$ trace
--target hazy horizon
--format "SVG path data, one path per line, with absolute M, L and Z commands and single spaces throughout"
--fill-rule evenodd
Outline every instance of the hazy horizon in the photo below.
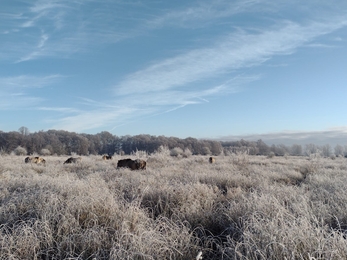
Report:
M 218 138 L 215 140 L 227 141 L 231 141 L 238 140 L 242 139 L 250 141 L 256 141 L 260 139 L 264 142 L 269 145 L 276 145 L 280 144 L 289 145 L 297 144 L 301 145 L 310 144 L 320 145 L 324 145 L 328 144 L 333 146 L 340 145 L 347 145 L 347 132 L 343 130 L 329 130 L 327 131 L 305 132 L 281 132 L 275 133 L 259 134 L 239 136 L 231 136 L 233 135 Z
M 288 146 L 295 144 L 301 145 L 310 144 L 314 144 L 320 146 L 326 145 L 328 144 L 334 147 L 334 146 L 339 145 L 347 147 L 347 132 L 343 129 L 332 129 L 325 131 L 299 132 L 294 132 L 288 131 L 272 133 L 257 134 L 241 135 L 233 135 L 221 136 L 216 138 L 212 138 L 206 137 L 198 138 L 195 136 L 180 137 L 176 136 L 168 136 L 163 134 L 159 135 L 153 135 L 146 133 L 142 133 L 137 135 L 145 135 L 158 136 L 173 137 L 183 139 L 190 138 L 194 138 L 202 140 L 214 140 L 223 142 L 232 141 L 237 141 L 244 140 L 257 142 L 255 141 L 261 140 L 269 146 L 282 144 Z M 20 128 L 24 127 L 27 133 L 34 133 L 39 131 L 31 131 L 27 127 L 23 126 Z M 113 134 L 116 136 L 120 137 L 128 135 L 119 135 Z M 13 130 L 14 131 L 21 132 L 21 129 Z M 88 134 L 82 132 L 76 134 Z M 60 131 L 53 129 L 48 129 L 51 130 Z M 134 134 L 129 136 L 135 136 Z M 100 131 L 100 133 L 104 131 Z

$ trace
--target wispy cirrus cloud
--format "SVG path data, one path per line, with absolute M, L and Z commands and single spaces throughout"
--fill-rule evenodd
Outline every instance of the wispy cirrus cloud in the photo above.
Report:
M 65 0 L 60 1 L 50 0 L 36 0 L 27 4 L 25 9 L 19 9 L 13 8 L 13 13 L 9 13 L 5 16 L 0 17 L 0 23 L 9 26 L 4 26 L 3 33 L 9 34 L 4 39 L 4 45 L 9 52 L 2 54 L 2 58 L 11 58 L 18 56 L 15 61 L 18 63 L 45 57 L 67 57 L 72 54 L 88 51 L 93 47 L 117 42 L 129 38 L 140 36 L 148 31 L 167 26 L 196 22 L 207 21 L 212 21 L 220 17 L 227 17 L 245 10 L 251 6 L 256 5 L 260 0 L 239 1 L 231 5 L 224 1 L 217 1 L 213 4 L 206 2 L 191 3 L 185 9 L 178 11 L 156 11 L 155 2 L 139 3 L 130 3 L 123 1 L 98 1 L 94 0 L 86 1 L 73 0 L 69 1 Z M 142 12 L 145 7 L 149 15 Z M 124 8 L 132 4 L 132 9 Z M 16 47 L 12 44 L 16 40 Z
M 186 28 L 193 27 L 204 27 L 208 24 L 212 24 L 216 22 L 217 19 L 228 18 L 237 14 L 241 13 L 257 11 L 261 9 L 269 9 L 270 2 L 262 0 L 243 0 L 232 1 L 218 0 L 216 1 L 205 1 L 195 2 L 181 9 L 168 11 L 158 15 L 154 18 L 147 21 L 145 25 L 150 28 L 155 29 L 167 26 L 177 27 L 178 26 Z
M 1 27 L 4 38 L 4 47 L 8 50 L 8 54 L 0 54 L 0 59 L 7 55 L 18 63 L 46 57 L 70 58 L 72 54 L 91 51 L 96 47 L 117 43 L 122 40 L 176 27 L 189 29 L 210 27 L 217 30 L 207 32 L 208 37 L 192 38 L 197 43 L 177 49 L 167 49 L 165 58 L 153 57 L 151 63 L 141 69 L 125 75 L 114 87 L 114 95 L 106 100 L 95 101 L 89 98 L 79 99 L 75 106 L 84 105 L 86 109 L 77 109 L 72 107 L 39 107 L 40 110 L 53 111 L 63 114 L 60 118 L 50 121 L 56 128 L 77 131 L 122 123 L 137 117 L 175 110 L 189 105 L 207 102 L 211 97 L 237 92 L 248 83 L 259 79 L 261 75 L 245 74 L 242 70 L 258 66 L 278 55 L 290 55 L 302 47 L 324 47 L 330 45 L 316 41 L 319 37 L 347 26 L 346 16 L 338 12 L 333 16 L 305 10 L 305 3 L 296 8 L 311 14 L 304 19 L 294 22 L 289 18 L 276 15 L 278 10 L 287 6 L 288 1 L 282 0 L 274 2 L 269 0 L 205 1 L 190 1 L 186 4 L 170 9 L 154 8 L 159 3 L 151 2 L 139 2 L 131 10 L 123 8 L 128 2 L 122 1 L 38 0 L 33 2 L 27 1 L 26 9 L 18 10 L 0 19 L 0 24 L 10 25 Z M 59 78 L 59 74 L 45 77 L 34 77 L 26 76 L 0 78 L 0 84 L 18 89 L 15 93 L 7 92 L 7 96 L 15 94 L 28 100 L 24 102 L 39 102 L 24 89 L 47 86 Z M 253 23 L 247 24 L 247 19 L 240 19 L 241 15 L 260 12 L 273 13 L 264 26 Z M 300 1 L 293 0 L 288 6 L 292 7 Z M 225 30 L 219 31 L 219 25 L 223 25 Z M 145 8 L 150 12 L 143 13 L 141 8 Z M 240 29 L 242 23 L 247 25 Z
M 68 110 L 55 108 L 57 112 L 71 112 L 69 115 L 49 120 L 56 129 L 67 129 L 71 131 L 78 131 L 94 129 L 102 126 L 106 128 L 113 129 L 118 126 L 130 123 L 138 118 L 142 119 L 156 115 L 173 111 L 184 107 L 190 105 L 208 102 L 207 98 L 221 93 L 225 91 L 230 91 L 230 85 L 234 85 L 236 91 L 237 86 L 242 82 L 248 82 L 255 79 L 252 77 L 247 78 L 241 76 L 221 85 L 215 86 L 201 91 L 197 90 L 185 91 L 174 90 L 170 91 L 164 91 L 155 95 L 141 93 L 126 95 L 120 98 L 112 98 L 101 102 L 88 98 L 80 97 L 77 103 L 86 107 L 84 109 L 73 111 Z
M 285 10 L 296 13 L 296 20 L 308 21 L 312 19 L 327 17 L 332 13 L 339 15 L 343 15 L 343 10 L 340 6 L 343 2 L 339 1 L 334 5 L 322 0 L 314 1 L 307 1 L 303 2 L 298 0 L 290 0 L 292 1 L 282 0 L 275 1 L 267 0 L 237 0 L 233 1 L 223 0 L 217 0 L 215 1 L 196 1 L 188 2 L 180 8 L 178 8 L 154 15 L 154 19 L 150 19 L 144 24 L 151 29 L 158 29 L 164 27 L 199 28 L 205 28 L 209 26 L 223 25 L 227 24 L 233 27 L 237 27 L 241 25 L 251 27 L 249 23 L 242 19 L 237 18 L 238 15 L 246 16 L 248 20 L 253 20 L 254 18 L 272 23 L 285 18 L 277 15 Z M 266 14 L 264 19 L 258 16 L 259 13 Z M 253 29 L 260 29 L 253 26 L 252 24 Z M 311 7 L 314 2 L 315 8 Z M 237 19 L 229 19 L 235 17 Z
M 0 16 L 0 29 L 4 36 L 2 40 L 7 52 L 0 54 L 0 58 L 8 60 L 14 59 L 18 63 L 45 57 L 67 57 L 72 54 L 89 50 L 90 47 L 98 45 L 102 42 L 115 42 L 124 36 L 124 33 L 118 32 L 118 28 L 110 26 L 110 24 L 103 26 L 103 23 L 109 23 L 112 16 L 111 12 L 105 12 L 108 17 L 101 17 L 97 13 L 107 9 L 108 3 L 96 1 L 84 1 L 72 0 L 70 1 L 38 0 L 19 7 L 12 7 L 10 12 Z M 90 4 L 97 4 L 91 7 Z
M 90 51 L 97 46 L 116 43 L 125 39 L 141 36 L 152 30 L 171 27 L 198 27 L 205 28 L 207 23 L 214 26 L 220 24 L 230 24 L 230 28 L 236 28 L 239 24 L 238 19 L 231 19 L 236 15 L 260 12 L 275 13 L 285 6 L 296 7 L 296 0 L 289 3 L 285 1 L 253 0 L 239 0 L 230 2 L 226 0 L 211 1 L 190 1 L 181 8 L 167 9 L 156 8 L 158 4 L 154 1 L 131 3 L 124 1 L 104 1 L 90 0 L 86 1 L 74 0 L 69 1 L 65 0 L 58 1 L 54 0 L 37 0 L 26 4 L 21 9 L 13 7 L 11 13 L 0 16 L 0 28 L 5 36 L 2 43 L 8 52 L 0 54 L 1 59 L 15 59 L 17 63 L 47 57 L 69 57 L 73 54 Z M 305 10 L 305 4 L 300 4 L 301 8 Z M 325 5 L 328 9 L 332 9 L 331 5 Z M 132 5 L 131 9 L 125 7 Z M 142 12 L 144 7 L 147 12 Z M 257 30 L 262 28 L 253 28 Z
M 130 107 L 123 107 L 125 108 L 113 109 L 114 110 L 106 109 L 96 109 L 88 111 L 81 112 L 74 115 L 63 117 L 59 119 L 52 119 L 48 121 L 54 129 L 62 129 L 70 131 L 84 131 L 101 127 L 105 128 L 105 127 L 116 124 L 119 124 L 124 121 L 124 118 L 131 118 L 130 115 L 134 115 L 135 112 L 139 115 L 145 114 L 140 110 Z
M 82 111 L 82 110 L 74 108 L 68 107 L 36 107 L 35 110 L 45 111 L 49 111 L 65 113 L 81 113 Z
M 330 20 L 330 23 L 312 22 L 303 25 L 288 21 L 259 32 L 251 32 L 240 30 L 227 36 L 216 39 L 216 43 L 209 47 L 204 47 L 188 51 L 179 55 L 159 61 L 143 69 L 128 75 L 114 87 L 115 96 L 113 100 L 99 104 L 90 100 L 86 103 L 94 107 L 88 112 L 82 112 L 72 116 L 62 118 L 55 126 L 65 129 L 84 128 L 90 129 L 102 125 L 103 120 L 104 125 L 121 124 L 128 122 L 137 117 L 149 116 L 176 110 L 191 105 L 206 102 L 213 96 L 240 91 L 245 84 L 260 79 L 261 75 L 238 75 L 240 70 L 260 65 L 272 58 L 279 55 L 289 55 L 321 36 L 347 26 L 347 19 Z M 89 116 L 89 125 L 83 121 Z M 113 106 L 114 102 L 118 105 Z
M 56 74 L 56 75 L 41 76 L 23 75 L 16 76 L 10 77 L 0 77 L 0 85 L 5 89 L 11 90 L 11 92 L 12 92 L 17 89 L 32 88 L 39 88 L 47 86 L 59 80 L 64 77 L 64 76 Z
M 17 110 L 21 110 L 24 108 L 28 109 L 28 106 L 33 106 L 40 103 L 42 100 L 42 98 L 38 97 L 29 96 L 24 93 L 5 93 L 2 91 L 0 91 L 0 111 L 3 110 L 13 110 L 11 111 Z
M 311 42 L 317 37 L 334 31 L 347 25 L 347 18 L 327 23 L 313 22 L 307 25 L 302 25 L 292 22 L 284 22 L 274 28 L 258 33 L 249 33 L 245 31 L 239 31 L 229 35 L 221 39 L 211 47 L 192 50 L 180 55 L 160 61 L 141 70 L 127 76 L 119 85 L 115 86 L 115 90 L 117 94 L 124 94 L 154 92 L 159 92 L 184 86 L 189 89 L 189 85 L 207 79 L 212 79 L 242 68 L 250 67 L 259 65 L 277 55 L 286 55 L 294 52 L 305 44 Z
M 33 89 L 41 88 L 52 85 L 60 80 L 64 76 L 60 75 L 51 75 L 39 77 L 40 76 L 20 75 L 21 76 L 7 77 L 0 77 L 0 104 L 0 110 L 16 109 L 20 109 L 24 107 L 28 109 L 34 106 L 39 104 L 43 99 L 42 97 L 36 96 L 32 93 Z

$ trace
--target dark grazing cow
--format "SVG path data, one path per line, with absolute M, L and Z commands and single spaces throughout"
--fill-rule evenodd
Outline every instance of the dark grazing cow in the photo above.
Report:
M 138 159 L 134 160 L 127 158 L 129 159 L 123 159 L 118 161 L 117 166 L 117 168 L 130 168 L 132 170 L 146 169 L 146 162 L 144 160 Z
M 210 164 L 215 163 L 215 161 L 216 161 L 214 157 L 209 157 L 209 163 L 212 163 Z
M 46 162 L 46 160 L 44 158 L 40 157 L 26 157 L 25 159 L 25 163 L 29 163 L 30 161 L 30 163 L 41 164 L 45 164 Z
M 128 163 L 129 162 L 133 160 L 130 159 L 120 159 L 122 160 L 118 160 L 117 165 L 118 168 L 125 167 L 127 167 Z
M 117 168 L 132 168 L 132 167 L 134 163 L 135 162 L 131 159 L 121 159 L 123 160 L 118 160 L 117 164 Z
M 68 164 L 81 162 L 82 158 L 81 157 L 73 158 L 75 157 L 71 157 L 67 159 L 63 164 Z
M 102 158 L 104 160 L 111 160 L 112 158 L 112 156 L 110 155 L 103 155 Z
M 140 169 L 145 170 L 146 168 L 146 163 L 147 165 L 146 161 L 140 159 L 136 159 L 135 162 L 135 163 L 137 167 L 137 169 Z

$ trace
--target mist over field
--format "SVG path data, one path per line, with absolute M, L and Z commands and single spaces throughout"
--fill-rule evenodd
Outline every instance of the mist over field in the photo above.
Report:
M 247 140 L 263 140 L 266 144 L 271 145 L 277 145 L 281 144 L 286 145 L 291 145 L 295 144 L 304 145 L 308 144 L 323 145 L 330 144 L 328 145 L 334 146 L 338 145 L 345 144 L 347 139 L 347 131 L 344 127 L 340 129 L 334 129 L 323 131 L 297 131 L 299 132 L 292 131 L 263 134 L 236 135 L 234 136 L 232 135 L 218 138 L 217 140 L 229 141 L 233 141 L 242 139 Z
M 43 156 L 46 164 L 24 163 L 25 155 L 11 155 L 3 153 L 0 157 L 0 259 L 213 259 L 345 259 L 347 252 L 347 218 L 345 208 L 347 201 L 347 159 L 341 156 L 324 158 L 319 153 L 308 156 L 253 156 L 240 152 L 216 156 L 214 163 L 209 163 L 209 156 L 174 153 L 167 148 L 163 147 L 151 154 L 141 151 L 124 156 L 116 154 L 109 160 L 103 160 L 100 155 L 83 156 L 79 163 L 63 164 L 69 156 Z M 124 158 L 141 159 L 147 162 L 146 170 L 132 171 L 126 168 L 117 168 L 117 161 Z

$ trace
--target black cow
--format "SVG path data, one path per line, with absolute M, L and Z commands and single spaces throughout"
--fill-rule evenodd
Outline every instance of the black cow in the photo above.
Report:
M 117 166 L 117 168 L 130 168 L 132 170 L 146 169 L 146 161 L 139 159 L 134 160 L 127 158 L 129 159 L 123 159 L 118 161 Z
M 71 157 L 67 159 L 63 164 L 68 164 L 81 162 L 82 158 L 81 157 L 73 158 L 75 157 Z
M 209 163 L 212 163 L 210 164 L 215 163 L 215 161 L 216 161 L 214 157 L 209 157 Z

